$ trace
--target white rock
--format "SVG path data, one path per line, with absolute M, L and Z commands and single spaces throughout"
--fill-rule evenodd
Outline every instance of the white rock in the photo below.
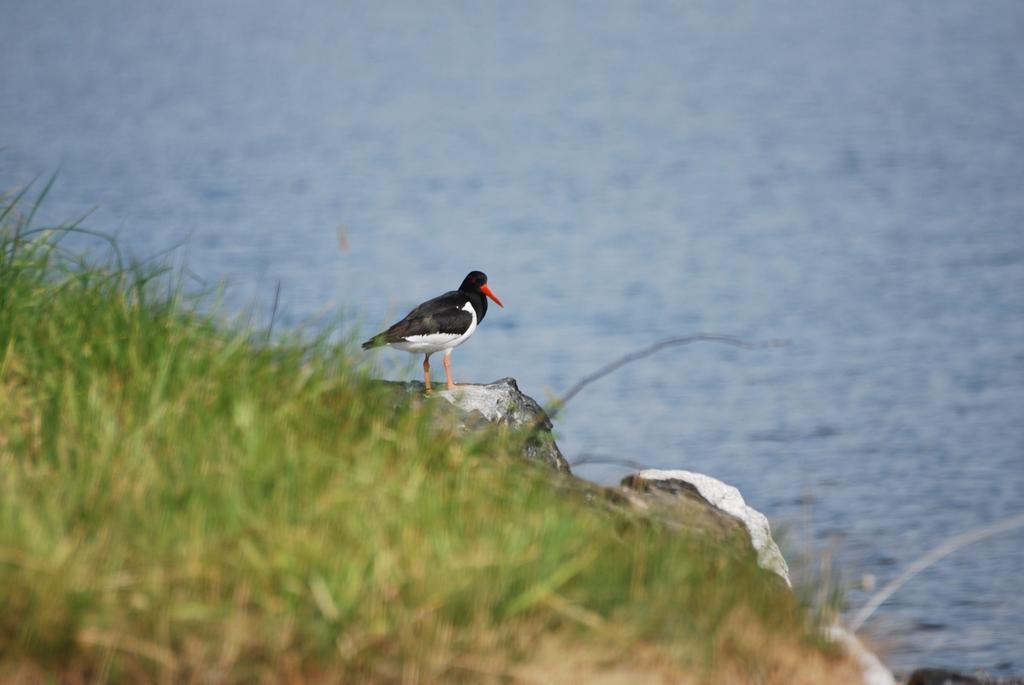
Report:
M 639 478 L 647 481 L 670 480 L 684 481 L 693 485 L 706 500 L 716 507 L 740 519 L 748 530 L 761 567 L 775 572 L 791 585 L 786 562 L 772 537 L 768 520 L 763 514 L 747 505 L 738 489 L 707 475 L 681 470 L 667 470 L 649 469 L 636 474 Z M 853 633 L 838 624 L 829 625 L 826 633 L 829 639 L 843 647 L 858 663 L 862 672 L 864 685 L 896 685 L 896 679 L 875 654 L 868 650 Z
M 436 395 L 443 398 L 455 406 L 467 412 L 478 411 L 490 421 L 494 422 L 506 419 L 515 426 L 525 422 L 525 418 L 518 415 L 510 415 L 510 409 L 514 409 L 518 403 L 511 385 L 501 382 L 496 382 L 488 385 L 476 384 L 459 385 L 453 390 L 437 390 Z
M 439 390 L 434 393 L 465 412 L 479 411 L 488 421 L 505 423 L 514 428 L 521 428 L 540 421 L 545 428 L 550 429 L 551 423 L 543 409 L 534 399 L 521 392 L 514 378 L 504 378 L 488 384 L 469 384 L 459 385 L 451 390 Z
M 536 427 L 533 438 L 527 441 L 523 448 L 523 456 L 529 459 L 542 462 L 560 472 L 570 474 L 570 468 L 551 435 L 552 423 L 542 407 L 533 399 L 520 391 L 515 380 L 511 378 L 504 378 L 489 384 L 474 384 L 460 385 L 451 390 L 440 390 L 433 393 L 467 415 L 477 412 L 488 421 L 508 426 L 515 430 Z
M 681 470 L 669 470 L 650 469 L 639 472 L 638 477 L 647 481 L 670 480 L 680 480 L 692 484 L 704 498 L 714 506 L 741 520 L 748 530 L 752 544 L 758 555 L 758 562 L 761 567 L 775 572 L 791 587 L 788 566 L 781 552 L 772 537 L 769 523 L 766 516 L 746 504 L 738 489 L 707 475 Z

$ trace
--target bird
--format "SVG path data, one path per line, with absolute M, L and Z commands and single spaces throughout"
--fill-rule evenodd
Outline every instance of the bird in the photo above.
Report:
M 414 354 L 424 354 L 423 367 L 427 394 L 432 392 L 429 361 L 432 354 L 444 350 L 444 365 L 448 391 L 457 387 L 451 378 L 450 357 L 454 348 L 462 344 L 472 336 L 486 315 L 488 306 L 487 298 L 491 298 L 500 308 L 505 306 L 488 285 L 488 277 L 482 271 L 470 271 L 457 290 L 450 291 L 420 304 L 401 320 L 362 344 L 363 349 L 387 346 Z

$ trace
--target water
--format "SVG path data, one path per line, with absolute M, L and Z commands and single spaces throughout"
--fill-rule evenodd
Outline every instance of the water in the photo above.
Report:
M 541 400 L 618 355 L 670 335 L 701 331 L 792 340 L 790 347 L 749 352 L 706 345 L 668 351 L 619 371 L 574 399 L 556 429 L 570 459 L 588 455 L 703 471 L 735 484 L 783 530 L 791 555 L 833 555 L 849 585 L 868 572 L 883 582 L 947 537 L 1024 511 L 1024 4 L 1015 2 L 701 3 L 362 3 L 178 2 L 146 7 L 129 1 L 5 3 L 0 58 L 0 188 L 61 169 L 43 219 L 67 219 L 96 207 L 87 225 L 116 232 L 142 256 L 187 240 L 187 263 L 206 280 L 231 282 L 231 306 L 267 316 L 276 283 L 281 282 L 280 325 L 295 325 L 344 309 L 370 333 L 427 297 L 455 287 L 469 269 L 483 269 L 508 307 L 492 310 L 476 337 L 453 356 L 456 377 L 465 382 L 513 376 Z M 868 632 L 897 670 L 928 665 L 1024 674 L 1024 593 L 1020 592 L 1024 534 L 1018 530 L 962 550 L 919 576 L 869 621 Z M 383 352 L 378 361 L 391 378 L 418 375 L 407 356 Z M 627 471 L 614 463 L 578 467 L 579 475 L 613 483 Z M 854 608 L 867 597 L 855 588 L 848 595 Z

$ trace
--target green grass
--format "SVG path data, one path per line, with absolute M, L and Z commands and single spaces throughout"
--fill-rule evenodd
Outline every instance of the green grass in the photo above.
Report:
M 286 677 L 335 682 L 487 680 L 471 663 L 510 665 L 530 658 L 533 648 L 551 638 L 621 655 L 637 644 L 651 645 L 683 668 L 717 668 L 728 659 L 752 674 L 763 668 L 763 656 L 737 648 L 728 627 L 739 617 L 805 645 L 814 633 L 806 612 L 759 568 L 740 541 L 674 534 L 651 522 L 593 504 L 552 485 L 550 472 L 509 456 L 509 438 L 498 433 L 463 439 L 430 428 L 428 407 L 395 411 L 374 385 L 353 348 L 287 331 L 266 342 L 262 333 L 209 312 L 211 304 L 183 293 L 175 274 L 151 267 L 126 266 L 115 251 L 89 262 L 63 251 L 59 241 L 68 228 L 36 233 L 10 198 L 0 208 L 0 602 L 0 673 L 110 681 L 275 681 Z

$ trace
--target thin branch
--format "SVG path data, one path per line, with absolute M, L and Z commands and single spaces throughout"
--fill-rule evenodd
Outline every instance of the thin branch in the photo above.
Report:
M 646 470 L 652 468 L 650 465 L 627 459 L 623 459 L 597 454 L 591 454 L 585 453 L 570 462 L 570 466 L 574 468 L 578 466 L 590 464 L 611 464 L 621 466 L 632 469 Z
M 771 340 L 759 342 L 750 342 L 731 336 L 716 334 L 697 333 L 692 335 L 670 338 L 633 352 L 627 354 L 604 366 L 583 378 L 574 385 L 559 399 L 555 401 L 547 411 L 549 419 L 553 420 L 565 405 L 589 385 L 607 376 L 628 364 L 647 357 L 667 348 L 682 346 L 698 342 L 712 342 L 749 350 L 767 348 L 780 347 L 790 344 L 784 340 Z
M 851 633 L 858 631 L 872 614 L 897 590 L 916 575 L 937 561 L 963 547 L 1015 528 L 1024 527 L 1024 513 L 1001 521 L 997 523 L 977 528 L 950 538 L 913 562 L 896 578 L 888 583 L 872 596 L 852 620 L 850 626 Z

